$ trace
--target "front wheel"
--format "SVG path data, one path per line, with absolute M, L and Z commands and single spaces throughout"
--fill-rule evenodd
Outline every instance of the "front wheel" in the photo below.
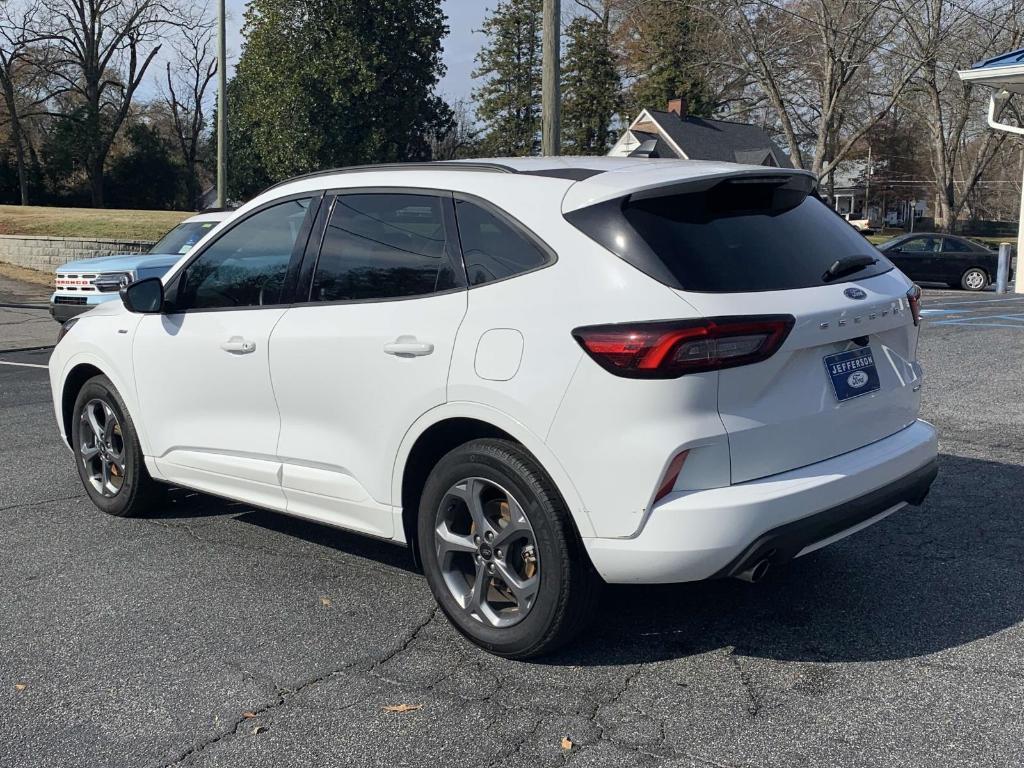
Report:
M 134 516 L 148 510 L 161 488 L 148 474 L 134 424 L 120 395 L 107 377 L 100 375 L 87 380 L 76 397 L 71 424 L 71 445 L 75 454 L 76 466 L 85 490 L 95 505 L 105 513 L 116 516 Z
M 493 653 L 510 658 L 529 658 L 553 651 L 580 631 L 593 611 L 601 582 L 589 561 L 558 491 L 533 458 L 520 445 L 500 439 L 475 440 L 451 451 L 435 467 L 426 482 L 419 511 L 418 539 L 426 578 L 437 601 L 455 627 L 471 641 Z
M 966 290 L 973 291 L 982 291 L 988 284 L 988 276 L 985 271 L 979 268 L 971 268 L 964 273 L 961 280 L 961 287 Z

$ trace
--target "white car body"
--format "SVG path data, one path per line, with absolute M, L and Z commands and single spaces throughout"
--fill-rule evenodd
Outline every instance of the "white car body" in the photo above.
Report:
M 236 212 L 231 227 L 270 202 L 303 193 L 387 189 L 478 197 L 522 223 L 555 257 L 545 267 L 493 282 L 407 300 L 288 304 L 179 314 L 134 314 L 112 301 L 82 317 L 55 349 L 49 362 L 53 399 L 62 435 L 69 440 L 69 395 L 85 376 L 101 371 L 113 382 L 133 415 L 149 473 L 156 479 L 404 544 L 410 539 L 409 502 L 425 469 L 415 465 L 432 436 L 474 426 L 511 437 L 532 454 L 558 487 L 594 567 L 607 582 L 674 582 L 741 574 L 779 553 L 780 562 L 830 543 L 923 498 L 935 473 L 936 432 L 918 417 L 922 373 L 915 359 L 918 331 L 907 296 L 913 284 L 896 269 L 816 287 L 735 294 L 672 289 L 618 257 L 564 217 L 633 195 L 642 197 L 682 184 L 743 176 L 791 178 L 802 172 L 690 161 L 602 158 L 560 159 L 495 160 L 512 173 L 475 164 L 351 170 L 301 178 L 272 188 Z M 782 313 L 796 318 L 779 351 L 755 364 L 658 380 L 620 378 L 594 362 L 572 333 L 583 326 Z M 879 390 L 838 403 L 821 358 L 855 347 L 852 338 L 866 339 L 878 368 Z M 685 450 L 685 462 L 665 494 L 654 500 L 671 462 Z M 217 233 L 199 242 L 163 279 L 166 287 Z M 816 531 L 799 533 L 799 525 L 818 520 Z M 855 285 L 865 297 L 843 295 Z

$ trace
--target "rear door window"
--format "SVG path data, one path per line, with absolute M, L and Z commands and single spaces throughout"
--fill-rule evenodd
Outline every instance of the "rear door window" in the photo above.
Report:
M 843 257 L 870 254 L 878 259 L 877 264 L 849 275 L 854 280 L 885 272 L 892 267 L 871 244 L 819 200 L 808 196 L 793 206 L 775 206 L 770 190 L 754 184 L 748 186 L 720 185 L 707 191 L 647 199 L 626 204 L 624 216 L 685 289 L 700 292 L 736 292 L 782 290 L 825 285 L 824 275 L 831 264 Z
M 462 284 L 452 259 L 452 236 L 445 223 L 444 207 L 451 202 L 428 194 L 339 194 L 334 204 L 315 271 L 310 300 L 322 302 L 383 300 L 422 296 L 453 289 Z

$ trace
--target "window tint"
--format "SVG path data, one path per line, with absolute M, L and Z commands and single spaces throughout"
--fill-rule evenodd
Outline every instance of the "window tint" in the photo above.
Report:
M 953 238 L 942 238 L 942 251 L 946 253 L 957 252 L 971 252 L 974 250 L 969 243 Z
M 313 282 L 311 301 L 370 300 L 419 296 L 446 290 L 458 285 L 449 252 L 442 199 L 425 195 L 395 194 L 356 194 L 340 196 L 336 199 L 325 235 Z
M 509 277 L 543 266 L 549 259 L 545 253 L 510 224 L 479 206 L 467 201 L 457 200 L 456 204 L 459 232 L 468 279 L 471 286 Z
M 905 252 L 918 253 L 938 252 L 940 242 L 938 238 L 928 237 L 917 237 L 906 240 L 899 244 L 900 249 Z
M 804 188 L 780 186 L 777 181 L 738 180 L 722 182 L 708 190 L 630 201 L 623 206 L 622 215 L 683 289 L 702 292 L 739 292 L 795 289 L 823 285 L 825 272 L 839 258 L 869 254 L 878 262 L 843 279 L 863 279 L 889 270 L 893 266 L 861 235 Z
M 311 197 L 278 204 L 248 217 L 216 240 L 182 271 L 171 303 L 175 310 L 259 306 L 279 303 L 291 255 L 309 208 Z

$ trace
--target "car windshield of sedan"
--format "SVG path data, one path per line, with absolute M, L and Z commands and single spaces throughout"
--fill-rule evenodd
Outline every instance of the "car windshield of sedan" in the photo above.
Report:
M 199 222 L 183 223 L 178 225 L 163 236 L 149 252 L 153 254 L 171 254 L 184 255 L 219 222 L 213 221 Z

